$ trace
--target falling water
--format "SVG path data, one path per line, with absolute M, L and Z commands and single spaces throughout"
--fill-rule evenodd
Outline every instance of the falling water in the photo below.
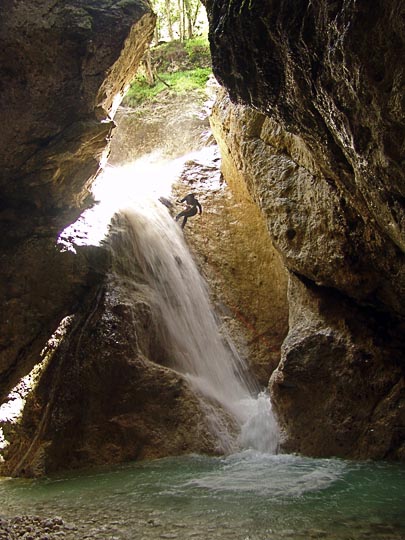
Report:
M 245 365 L 230 343 L 220 332 L 214 312 L 210 304 L 207 288 L 186 245 L 181 229 L 163 205 L 151 201 L 139 203 L 123 212 L 129 228 L 119 234 L 129 234 L 126 243 L 137 263 L 141 268 L 148 282 L 148 289 L 151 303 L 154 308 L 165 342 L 172 368 L 184 374 L 199 398 L 210 425 L 219 440 L 219 449 L 230 452 L 236 449 L 235 444 L 274 454 L 278 445 L 278 434 L 269 399 L 264 393 L 255 396 L 255 386 L 247 373 Z M 229 424 L 235 424 L 240 435 L 237 441 Z M 131 261 L 131 256 L 125 259 Z

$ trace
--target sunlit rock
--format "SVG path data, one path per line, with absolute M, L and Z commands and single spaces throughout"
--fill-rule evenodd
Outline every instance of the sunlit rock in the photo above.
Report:
M 404 266 L 404 176 L 400 149 L 403 144 L 402 55 L 404 28 L 399 16 L 403 9 L 399 1 L 393 0 L 376 9 L 372 4 L 276 1 L 223 3 L 207 0 L 214 73 L 229 92 L 230 100 L 224 93 L 215 106 L 212 122 L 222 152 L 224 177 L 231 182 L 236 177 L 242 178 L 250 194 L 264 214 L 271 237 L 291 275 L 289 289 L 290 318 L 288 335 L 282 350 L 282 360 L 272 379 L 271 386 L 287 449 L 315 455 L 339 455 L 349 457 L 404 458 L 403 434 L 404 416 L 403 390 L 405 277 Z
M 85 206 L 90 205 L 89 188 L 106 154 L 113 124 L 114 106 L 135 73 L 140 59 L 152 36 L 155 18 L 146 3 L 134 0 L 119 3 L 108 0 L 101 2 L 56 2 L 48 0 L 40 2 L 4 0 L 0 8 L 1 71 L 0 100 L 2 119 L 0 130 L 0 293 L 3 301 L 0 318 L 0 397 L 4 396 L 40 358 L 39 353 L 64 316 L 75 311 L 79 300 L 97 279 L 91 268 L 98 265 L 90 251 L 77 258 L 55 246 L 58 232 L 76 219 Z

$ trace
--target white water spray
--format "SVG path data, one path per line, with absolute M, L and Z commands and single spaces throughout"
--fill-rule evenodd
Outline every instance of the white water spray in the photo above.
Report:
M 163 205 L 152 202 L 142 202 L 124 211 L 130 229 L 131 249 L 148 282 L 152 304 L 155 308 L 170 357 L 172 367 L 185 375 L 200 398 L 210 424 L 218 439 L 220 450 L 227 452 L 236 450 L 235 438 L 226 416 L 235 424 L 240 432 L 237 444 L 266 452 L 275 453 L 278 445 L 278 429 L 271 410 L 269 398 L 263 394 L 253 398 L 255 388 L 247 373 L 244 363 L 220 333 L 214 313 L 211 307 L 206 286 L 189 252 L 180 228 Z

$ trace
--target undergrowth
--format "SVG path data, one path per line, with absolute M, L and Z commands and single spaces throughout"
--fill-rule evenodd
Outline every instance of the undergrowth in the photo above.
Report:
M 176 41 L 161 44 L 151 50 L 151 64 L 154 77 L 153 83 L 148 79 L 144 63 L 139 71 L 124 99 L 123 104 L 127 106 L 136 106 L 144 102 L 159 101 L 159 95 L 163 92 L 179 95 L 187 94 L 191 91 L 202 92 L 206 85 L 208 79 L 212 73 L 211 60 L 207 36 L 200 36 L 184 42 Z

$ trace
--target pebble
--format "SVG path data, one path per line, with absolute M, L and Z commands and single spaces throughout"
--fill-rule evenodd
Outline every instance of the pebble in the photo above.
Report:
M 77 531 L 77 527 L 71 524 L 65 523 L 62 518 L 56 517 L 43 519 L 37 516 L 22 515 L 6 518 L 0 516 L 0 540 L 55 540 L 59 539 L 68 540 L 69 536 L 72 540 L 75 537 L 70 533 Z
M 159 527 L 162 526 L 162 522 L 160 520 L 156 519 L 149 519 L 147 523 L 151 526 L 155 527 Z

